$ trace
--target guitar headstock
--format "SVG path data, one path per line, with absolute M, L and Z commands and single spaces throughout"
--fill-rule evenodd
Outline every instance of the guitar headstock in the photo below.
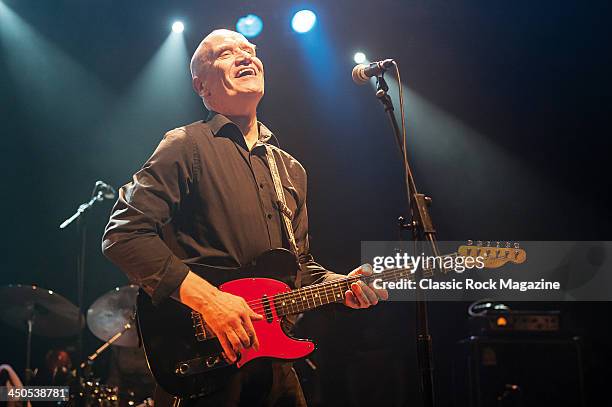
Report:
M 483 241 L 476 241 L 468 240 L 466 245 L 460 246 L 457 251 L 459 256 L 482 257 L 485 268 L 497 268 L 502 266 L 509 262 L 516 264 L 520 264 L 526 261 L 526 253 L 524 249 L 521 249 L 519 243 Z

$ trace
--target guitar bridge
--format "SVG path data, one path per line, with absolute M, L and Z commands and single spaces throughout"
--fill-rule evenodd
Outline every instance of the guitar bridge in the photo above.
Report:
M 197 341 L 205 341 L 214 337 L 215 337 L 214 333 L 209 329 L 203 320 L 201 314 L 193 310 L 191 313 L 192 323 L 193 321 L 194 332 Z

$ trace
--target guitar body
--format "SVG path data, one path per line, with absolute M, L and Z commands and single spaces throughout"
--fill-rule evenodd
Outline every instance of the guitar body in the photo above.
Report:
M 251 305 L 254 310 L 266 318 L 252 322 L 260 344 L 259 350 L 249 349 L 243 350 L 237 362 L 231 365 L 224 360 L 220 343 L 215 337 L 206 332 L 202 319 L 188 307 L 174 300 L 168 300 L 157 306 L 153 305 L 149 296 L 141 290 L 137 302 L 137 311 L 139 330 L 149 366 L 158 384 L 168 393 L 184 398 L 195 397 L 208 394 L 221 386 L 227 377 L 250 361 L 259 358 L 270 358 L 293 360 L 307 356 L 316 348 L 312 341 L 293 339 L 286 335 L 281 326 L 282 318 L 278 316 L 273 298 L 277 294 L 291 291 L 292 287 L 286 281 L 291 282 L 298 271 L 298 265 L 292 253 L 284 249 L 273 249 L 261 255 L 249 266 L 238 269 L 219 268 L 191 264 L 190 268 L 223 291 L 242 297 Z

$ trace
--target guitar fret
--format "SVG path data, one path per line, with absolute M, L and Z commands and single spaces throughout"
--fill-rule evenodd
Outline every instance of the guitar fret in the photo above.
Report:
M 288 313 L 286 309 L 285 302 L 281 297 L 285 294 L 276 294 L 274 303 L 276 304 L 277 311 L 277 315 L 281 316 L 282 315 L 287 315 Z M 276 301 L 280 301 L 280 305 L 278 302 Z
M 291 312 L 293 313 L 297 312 L 297 308 L 296 310 L 294 295 L 291 293 L 289 293 L 288 298 L 288 302 L 290 306 Z
M 297 313 L 301 312 L 300 299 L 299 294 L 298 292 L 294 292 L 293 294 L 292 292 L 292 306 L 296 308 L 295 309 Z
M 332 289 L 334 296 L 334 300 L 337 301 L 338 301 L 343 298 L 342 292 L 339 289 L 339 292 L 336 292 L 337 287 L 338 289 L 339 284 L 336 282 L 335 281 L 332 285 Z
M 306 310 L 310 308 L 310 306 L 308 302 L 308 297 L 306 293 L 305 292 L 301 292 L 300 294 L 305 305 L 303 306 L 305 307 L 304 310 Z
M 310 303 L 308 304 L 312 303 L 313 304 L 309 306 L 314 309 L 317 305 L 316 304 L 315 298 L 314 287 L 312 286 L 308 286 L 310 287 L 306 287 L 305 290 L 306 291 L 308 296 L 309 296 Z
M 291 293 L 290 296 L 290 301 L 291 307 L 293 312 L 299 312 L 299 310 L 297 306 L 295 298 L 295 294 L 293 293 Z

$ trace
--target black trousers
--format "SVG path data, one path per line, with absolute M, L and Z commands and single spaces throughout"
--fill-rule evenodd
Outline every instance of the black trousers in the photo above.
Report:
M 200 407 L 225 406 L 229 407 L 248 406 L 285 407 L 303 407 L 307 406 L 300 384 L 292 363 L 260 360 L 256 360 L 249 363 L 229 377 L 225 385 L 215 392 L 205 397 L 192 400 L 183 400 L 177 401 L 158 387 L 155 396 L 155 407 L 169 407 L 173 406 L 184 407 Z

